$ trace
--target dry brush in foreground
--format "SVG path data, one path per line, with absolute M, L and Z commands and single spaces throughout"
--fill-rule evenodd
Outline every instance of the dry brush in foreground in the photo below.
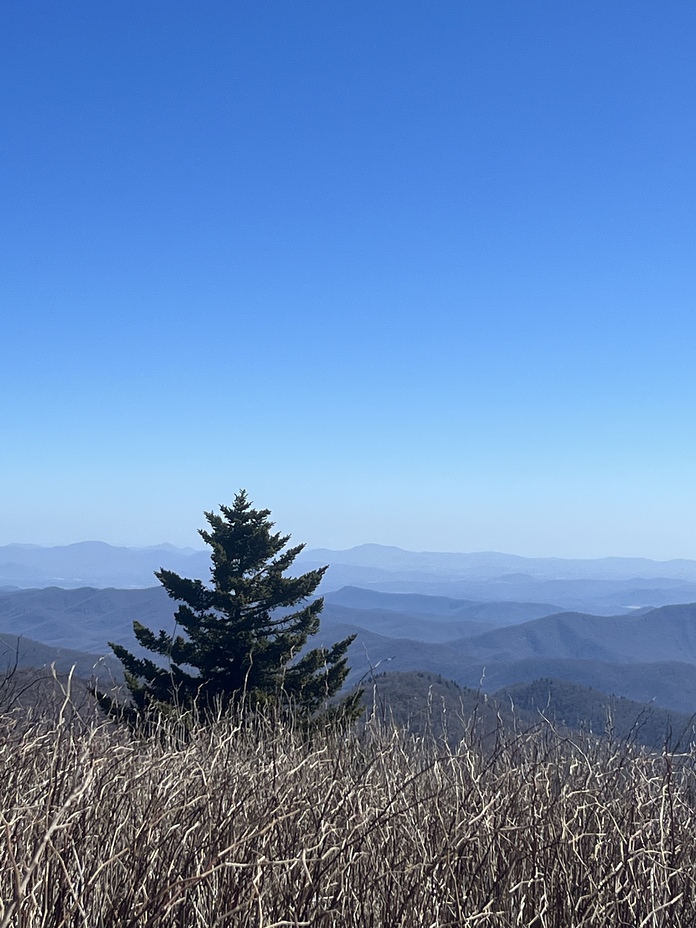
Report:
M 565 739 L 550 729 L 503 737 L 482 751 L 475 727 L 455 749 L 372 723 L 361 733 L 321 732 L 308 739 L 289 726 L 262 719 L 223 718 L 195 731 L 164 730 L 141 740 L 114 726 L 69 719 L 64 711 L 58 721 L 3 719 L 0 790 L 0 928 L 111 928 L 324 926 L 402 928 L 446 926 L 569 928 L 612 926 L 691 928 L 696 922 L 696 776 L 692 756 L 657 755 L 586 739 Z

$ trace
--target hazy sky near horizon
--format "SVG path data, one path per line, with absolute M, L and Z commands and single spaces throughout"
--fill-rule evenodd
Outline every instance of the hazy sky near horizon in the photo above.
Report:
M 420 550 L 498 550 L 526 555 L 696 557 L 696 376 L 696 6 L 692 3 L 501 0 L 237 2 L 8 0 L 0 8 L 0 292 L 2 352 L 0 367 L 0 542 L 56 544 L 95 538 L 117 544 L 196 543 L 203 510 L 229 501 L 241 486 L 298 541 L 338 548 L 371 541 Z

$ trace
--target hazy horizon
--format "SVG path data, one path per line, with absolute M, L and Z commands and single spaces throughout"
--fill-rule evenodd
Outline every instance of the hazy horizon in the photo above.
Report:
M 0 10 L 3 206 L 0 216 L 3 363 L 0 367 L 0 542 L 56 545 L 96 538 L 112 544 L 198 546 L 204 511 L 230 501 L 241 486 L 298 543 L 341 550 L 369 541 L 416 551 L 496 551 L 534 557 L 696 559 L 696 522 L 693 346 L 696 336 L 695 7 L 691 4 L 522 3 L 447 0 L 430 7 L 417 2 L 272 4 L 264 0 L 98 4 L 67 0 L 62 3 L 4 4 Z
M 456 555 L 492 555 L 533 560 L 573 560 L 584 561 L 617 560 L 644 560 L 665 563 L 673 561 L 687 560 L 696 562 L 696 558 L 652 558 L 642 555 L 619 555 L 613 554 L 584 557 L 562 556 L 551 554 L 539 554 L 525 555 L 518 552 L 482 549 L 462 551 L 439 549 L 416 549 L 395 545 L 384 545 L 377 542 L 363 542 L 343 548 L 333 548 L 323 545 L 313 545 L 305 543 L 304 553 L 321 552 L 345 553 L 362 548 L 382 548 L 396 550 L 411 554 Z M 196 553 L 208 553 L 210 549 L 202 543 L 191 545 L 175 545 L 168 541 L 143 544 L 113 544 L 102 539 L 90 538 L 52 545 L 48 544 L 17 542 L 7 542 L 0 544 L 0 549 L 7 547 L 32 548 L 56 548 L 95 544 L 105 544 L 111 547 L 129 549 L 136 551 L 141 550 L 165 548 Z M 294 544 L 296 539 L 291 539 L 289 545 Z

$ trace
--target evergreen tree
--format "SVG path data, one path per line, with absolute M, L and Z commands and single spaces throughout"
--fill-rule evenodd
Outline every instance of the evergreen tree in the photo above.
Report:
M 329 647 L 305 651 L 306 640 L 318 631 L 323 599 L 306 600 L 314 593 L 328 567 L 312 570 L 298 577 L 283 576 L 305 545 L 285 548 L 291 536 L 271 532 L 274 523 L 269 520 L 270 511 L 253 509 L 245 491 L 237 493 L 232 507 L 220 506 L 220 513 L 205 512 L 210 529 L 198 532 L 212 549 L 211 584 L 183 578 L 163 568 L 155 574 L 171 598 L 180 604 L 175 614 L 177 629 L 172 635 L 160 630 L 157 635 L 137 621 L 133 623 L 135 636 L 141 647 L 159 656 L 159 660 L 137 657 L 121 645 L 109 644 L 124 666 L 132 704 L 119 708 L 109 698 L 101 695 L 101 705 L 135 719 L 152 709 L 173 705 L 202 710 L 244 699 L 251 705 L 271 702 L 289 705 L 306 716 L 318 712 L 340 689 L 347 674 L 346 653 L 354 635 Z M 330 711 L 356 716 L 360 694 L 353 694 Z

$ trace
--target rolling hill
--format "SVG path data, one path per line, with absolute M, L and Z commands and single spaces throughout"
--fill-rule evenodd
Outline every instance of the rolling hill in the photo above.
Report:
M 446 733 L 452 745 L 475 730 L 482 739 L 489 739 L 501 724 L 507 731 L 531 729 L 547 722 L 563 730 L 582 730 L 600 736 L 608 736 L 620 741 L 630 740 L 656 751 L 668 745 L 672 750 L 686 750 L 696 736 L 696 719 L 693 715 L 646 704 L 561 680 L 547 678 L 500 689 L 488 695 L 475 689 L 461 686 L 436 674 L 424 672 L 387 672 L 375 676 L 372 686 L 367 688 L 363 700 L 369 713 L 383 719 L 391 719 L 418 735 L 441 737 Z

